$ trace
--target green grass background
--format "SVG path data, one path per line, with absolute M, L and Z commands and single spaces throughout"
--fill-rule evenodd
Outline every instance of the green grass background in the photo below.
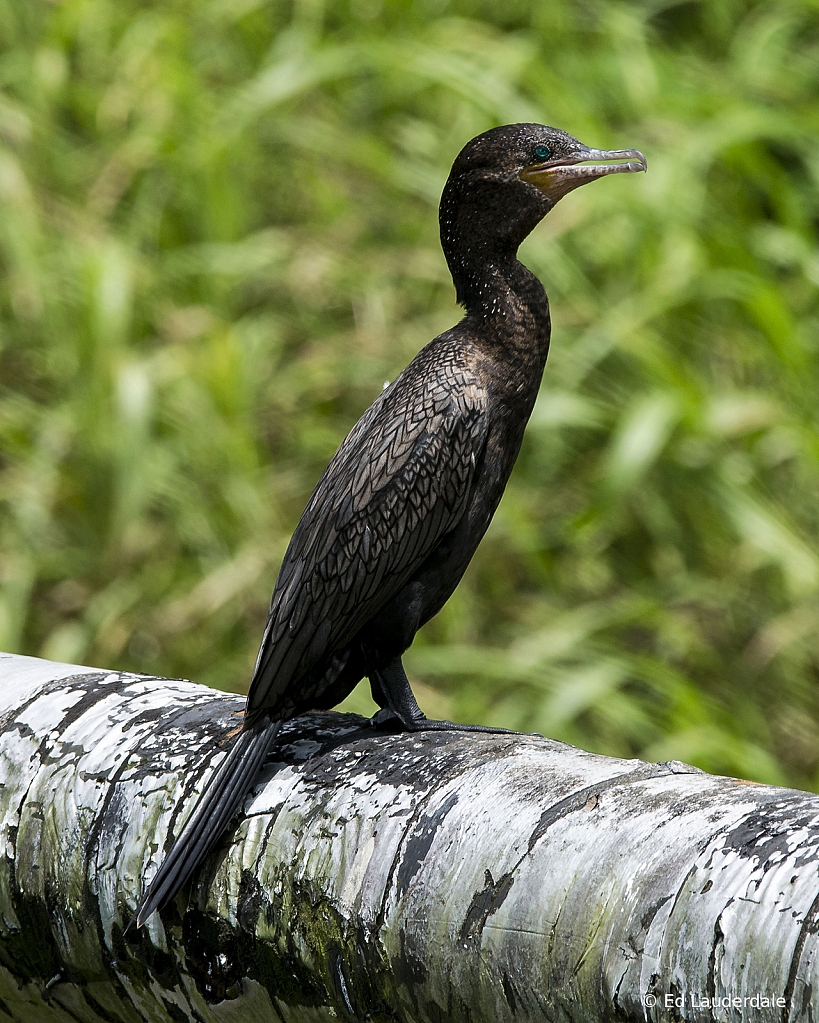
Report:
M 459 590 L 405 657 L 428 713 L 538 731 L 605 753 L 691 761 L 709 770 L 810 787 L 819 785 L 819 251 L 819 4 L 812 2 L 565 0 L 401 0 L 164 0 L 1 0 L 0 31 L 0 648 L 82 663 L 182 676 L 241 692 L 248 680 L 280 558 L 320 470 L 359 414 L 423 344 L 460 315 L 437 240 L 436 204 L 453 157 L 468 138 L 498 123 L 530 119 L 563 127 L 593 147 L 638 147 L 648 155 L 648 175 L 611 177 L 566 197 L 526 243 L 521 256 L 545 283 L 553 305 L 553 350 L 521 457 L 498 513 Z M 367 709 L 366 683 L 347 704 Z

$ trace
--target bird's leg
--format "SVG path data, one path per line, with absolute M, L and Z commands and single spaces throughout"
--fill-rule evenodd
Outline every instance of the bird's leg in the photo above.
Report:
M 428 720 L 418 706 L 403 668 L 400 656 L 391 660 L 383 669 L 370 669 L 370 681 L 373 698 L 382 708 L 371 717 L 371 722 L 374 727 L 396 730 L 419 730 Z
M 517 734 L 510 730 L 470 724 L 460 724 L 444 720 L 428 719 L 419 708 L 404 670 L 401 657 L 393 657 L 384 667 L 370 669 L 370 678 L 373 697 L 382 707 L 370 720 L 373 727 L 388 730 L 400 730 L 412 732 L 429 731 L 466 731 L 499 734 Z

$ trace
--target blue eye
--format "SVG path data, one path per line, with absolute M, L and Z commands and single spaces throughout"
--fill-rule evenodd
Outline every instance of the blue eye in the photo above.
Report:
M 551 155 L 550 150 L 547 146 L 539 145 L 534 150 L 534 155 L 537 160 L 542 161 L 548 160 Z

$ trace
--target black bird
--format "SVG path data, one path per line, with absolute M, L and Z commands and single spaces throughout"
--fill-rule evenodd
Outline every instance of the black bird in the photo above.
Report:
M 456 158 L 440 203 L 440 240 L 465 316 L 458 325 L 435 338 L 373 402 L 338 449 L 318 483 L 297 526 L 281 566 L 249 692 L 243 726 L 139 904 L 135 916 L 139 925 L 177 893 L 220 837 L 252 783 L 284 721 L 306 711 L 334 707 L 367 675 L 380 710 L 372 719 L 376 726 L 405 730 L 452 729 L 492 731 L 426 719 L 415 701 L 400 659 L 418 629 L 441 609 L 463 574 L 496 509 L 517 456 L 541 380 L 550 341 L 550 306 L 540 281 L 515 258 L 519 245 L 562 196 L 580 185 L 612 173 L 646 170 L 646 159 L 637 150 L 605 151 L 589 149 L 561 130 L 536 124 L 498 126 L 470 141 Z

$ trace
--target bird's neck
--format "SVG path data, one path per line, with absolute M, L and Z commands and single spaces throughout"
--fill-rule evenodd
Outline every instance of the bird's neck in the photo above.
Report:
M 468 258 L 458 267 L 459 275 L 453 274 L 460 301 L 465 307 L 468 320 L 480 325 L 479 335 L 514 359 L 529 363 L 545 361 L 550 335 L 550 320 L 548 299 L 544 288 L 536 276 L 517 259 L 516 253 L 495 253 L 490 256 L 484 255 L 478 265 L 470 265 Z
M 519 246 L 548 212 L 551 203 L 536 189 L 522 190 L 511 187 L 509 182 L 498 182 L 478 177 L 474 179 L 457 175 L 453 171 L 444 188 L 439 211 L 441 245 L 455 285 L 458 302 L 464 306 L 469 317 L 495 318 L 507 304 L 510 314 L 518 307 L 527 307 L 536 321 L 548 322 L 548 302 L 540 282 L 516 259 Z

